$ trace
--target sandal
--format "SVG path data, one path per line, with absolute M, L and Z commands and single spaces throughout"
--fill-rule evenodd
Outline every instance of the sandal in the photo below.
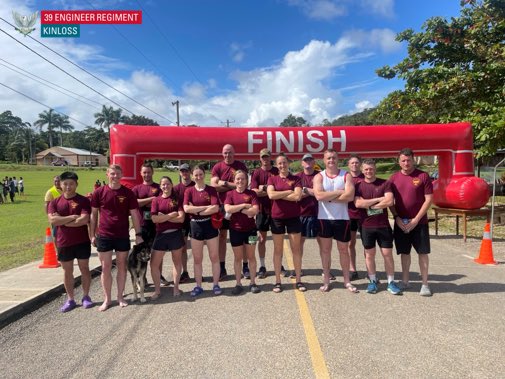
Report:
M 346 283 L 348 284 L 345 284 L 345 289 L 346 287 L 349 291 L 349 292 L 353 293 L 357 293 L 360 291 L 357 288 L 350 283 Z
M 279 293 L 283 291 L 281 283 L 276 283 L 273 288 L 273 292 L 275 293 Z
M 322 292 L 329 292 L 330 290 L 330 285 L 328 284 L 324 284 L 318 289 Z
M 196 297 L 202 294 L 204 291 L 202 287 L 197 286 L 191 291 L 190 296 L 192 297 Z
M 300 292 L 304 292 L 308 290 L 307 289 L 303 283 L 302 282 L 298 282 L 297 284 L 296 282 L 296 287 Z

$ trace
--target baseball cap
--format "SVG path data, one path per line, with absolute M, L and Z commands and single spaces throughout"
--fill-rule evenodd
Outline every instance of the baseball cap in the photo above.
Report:
M 261 150 L 259 154 L 260 158 L 264 156 L 269 156 L 269 157 L 271 156 L 271 152 L 267 149 L 265 148 Z
M 190 170 L 190 166 L 186 163 L 184 163 L 180 165 L 179 170 L 188 170 L 188 171 Z
M 302 158 L 302 160 L 313 159 L 314 159 L 312 155 L 309 153 L 305 154 Z

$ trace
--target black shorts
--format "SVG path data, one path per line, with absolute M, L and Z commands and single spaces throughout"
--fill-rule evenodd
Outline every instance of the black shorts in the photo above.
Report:
M 301 233 L 302 228 L 302 224 L 299 217 L 293 217 L 295 218 L 283 219 L 277 219 L 271 218 L 271 230 L 272 234 L 285 234 L 287 230 L 287 234 Z
M 224 216 L 226 212 L 224 210 L 224 205 L 221 205 L 220 208 L 220 212 L 222 213 L 223 217 L 221 228 L 218 230 L 229 230 L 230 228 L 230 221 L 225 218 L 224 217 Z
M 96 238 L 96 246 L 98 252 L 105 252 L 112 251 L 121 252 L 125 251 L 126 252 L 130 250 L 130 242 L 129 238 L 109 238 L 98 236 Z
M 191 228 L 190 223 L 190 219 L 188 216 L 183 223 L 182 232 L 182 233 L 184 237 L 188 237 L 190 234 L 190 230 Z
M 351 217 L 350 222 L 350 228 L 351 232 L 358 232 L 356 231 L 360 230 L 360 219 L 352 219 Z
M 259 231 L 263 232 L 267 232 L 270 230 L 271 220 L 271 215 L 269 214 L 262 213 L 258 213 L 256 217 L 256 226 Z
M 404 233 L 395 222 L 394 229 L 394 241 L 396 248 L 397 254 L 410 254 L 411 249 L 412 245 L 418 254 L 429 254 L 431 251 L 430 246 L 429 229 L 428 224 L 419 224 L 409 233 Z
M 365 249 L 371 249 L 375 247 L 376 243 L 382 248 L 393 248 L 393 233 L 391 227 L 382 227 L 380 228 L 361 228 L 361 238 L 363 245 Z
M 196 222 L 195 220 L 191 220 L 190 224 L 191 226 L 191 238 L 197 240 L 202 241 L 209 240 L 218 236 L 219 234 L 219 230 L 214 228 L 211 223 L 210 217 L 208 220 L 204 221 Z
M 319 221 L 316 216 L 302 216 L 301 215 L 300 220 L 302 224 L 302 228 L 301 233 L 302 237 L 309 238 L 314 238 L 318 236 L 319 230 Z
M 257 231 L 258 230 L 254 229 L 250 231 L 238 231 L 231 229 L 230 230 L 230 242 L 232 247 L 241 246 L 245 244 L 251 245 L 255 245 L 257 241 Z
M 175 231 L 163 233 L 156 234 L 152 247 L 153 250 L 162 251 L 172 251 L 180 249 L 184 244 L 182 230 L 179 229 Z
M 73 261 L 74 259 L 83 260 L 89 259 L 91 254 L 91 246 L 90 242 L 87 242 L 79 244 L 65 247 L 57 247 L 58 256 L 58 260 L 61 262 Z
M 351 240 L 350 225 L 350 220 L 330 220 L 322 219 L 324 220 L 319 220 L 320 224 L 319 236 L 322 238 L 332 238 L 338 241 L 343 242 L 348 242 Z

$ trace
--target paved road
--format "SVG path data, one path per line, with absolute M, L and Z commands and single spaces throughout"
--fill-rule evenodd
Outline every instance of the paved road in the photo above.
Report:
M 458 238 L 442 236 L 432 240 L 431 271 L 433 298 L 419 297 L 419 275 L 413 275 L 413 289 L 400 296 L 391 296 L 383 287 L 377 295 L 365 294 L 366 281 L 362 279 L 356 282 L 362 291 L 354 296 L 343 288 L 340 273 L 330 293 L 320 293 L 320 263 L 315 241 L 308 241 L 304 263 L 309 292 L 301 294 L 288 285 L 282 294 L 272 293 L 273 276 L 261 281 L 262 293 L 255 295 L 249 292 L 237 297 L 231 296 L 232 280 L 224 282 L 225 294 L 217 298 L 209 293 L 193 302 L 188 295 L 193 284 L 183 284 L 184 296 L 173 299 L 170 289 L 165 289 L 162 299 L 144 304 L 132 304 L 123 310 L 116 306 L 103 313 L 79 308 L 63 315 L 58 310 L 64 300 L 62 296 L 2 329 L 0 333 L 0 364 L 2 378 L 188 378 L 232 378 L 245 377 L 268 378 L 311 378 L 316 377 L 355 378 L 496 378 L 505 377 L 505 315 L 505 265 L 485 266 L 475 264 L 470 258 L 478 255 L 480 240 L 470 240 L 465 244 Z M 494 243 L 496 260 L 505 261 L 505 242 Z M 97 302 L 102 299 L 99 281 L 95 279 L 92 285 L 92 297 Z M 364 263 L 360 253 L 357 264 L 363 274 Z M 169 272 L 170 257 L 166 255 L 165 272 Z M 210 272 L 207 258 L 205 274 Z M 209 290 L 212 284 L 205 282 L 205 288 Z M 128 280 L 127 291 L 131 294 L 131 286 Z M 379 259 L 378 269 L 384 268 Z M 400 259 L 396 259 L 398 273 Z M 269 240 L 268 251 L 273 251 Z M 231 249 L 228 255 L 230 269 Z M 417 261 L 413 266 L 417 273 Z

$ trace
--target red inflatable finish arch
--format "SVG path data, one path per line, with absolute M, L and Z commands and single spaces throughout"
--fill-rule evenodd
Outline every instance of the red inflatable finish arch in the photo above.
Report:
M 294 159 L 308 152 L 319 155 L 327 148 L 333 148 L 339 152 L 341 158 L 346 158 L 351 153 L 357 153 L 365 157 L 395 157 L 402 148 L 409 147 L 418 155 L 439 155 L 439 179 L 434 184 L 434 202 L 437 206 L 464 209 L 474 209 L 482 207 L 487 203 L 489 197 L 487 183 L 474 175 L 472 127 L 469 123 L 448 124 L 399 125 L 391 126 L 303 127 L 299 128 L 283 127 L 244 127 L 240 128 L 204 127 L 143 126 L 115 125 L 110 129 L 111 153 L 111 162 L 122 166 L 124 175 L 123 182 L 129 186 L 142 182 L 139 174 L 141 166 L 145 159 L 165 159 L 218 160 L 222 159 L 222 146 L 227 143 L 232 144 L 236 151 L 236 159 L 256 160 L 261 149 L 267 147 L 274 155 L 282 151 L 289 154 Z

